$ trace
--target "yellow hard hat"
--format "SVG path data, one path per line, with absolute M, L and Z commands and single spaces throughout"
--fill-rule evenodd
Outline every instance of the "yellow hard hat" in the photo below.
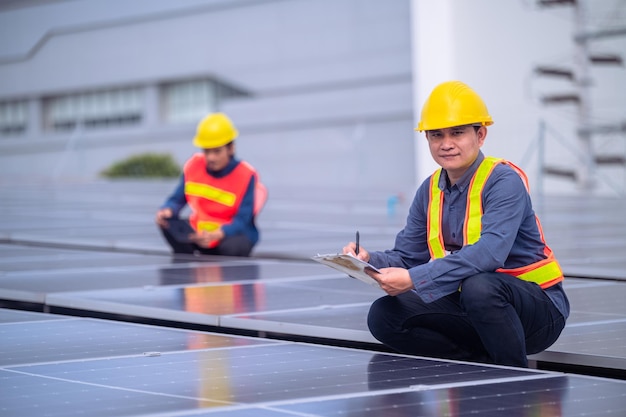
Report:
M 233 141 L 238 136 L 238 132 L 230 119 L 223 113 L 212 113 L 203 118 L 199 123 L 197 127 L 197 131 L 193 141 L 194 146 L 205 149 L 217 148 L 225 145 Z
M 485 126 L 493 125 L 493 120 L 489 114 L 486 105 L 477 93 L 465 84 L 459 81 L 449 81 L 440 84 L 434 88 L 424 105 L 421 114 L 421 119 L 416 130 L 420 131 L 440 129 L 463 125 L 478 124 Z

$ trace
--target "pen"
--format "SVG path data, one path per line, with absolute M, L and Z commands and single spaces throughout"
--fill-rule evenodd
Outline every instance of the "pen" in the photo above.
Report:
M 356 231 L 356 243 L 355 254 L 358 255 L 359 253 L 359 242 L 360 238 L 359 233 L 360 232 Z

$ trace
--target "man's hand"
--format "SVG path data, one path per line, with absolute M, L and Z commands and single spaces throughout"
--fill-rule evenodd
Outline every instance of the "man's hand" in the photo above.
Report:
M 155 220 L 157 224 L 161 227 L 166 228 L 168 227 L 168 224 L 167 219 L 171 218 L 173 214 L 172 210 L 169 208 L 165 208 L 157 211 Z
M 396 296 L 410 290 L 414 289 L 414 286 L 407 269 L 394 267 L 382 268 L 380 273 L 373 271 L 366 270 L 366 273 L 378 282 L 381 288 L 390 296 Z
M 359 248 L 359 254 L 357 255 L 355 251 L 356 251 L 356 244 L 355 242 L 351 242 L 343 248 L 342 253 L 345 254 L 350 254 L 363 261 L 368 262 L 369 262 L 370 257 L 369 252 L 362 247 Z
M 208 247 L 210 243 L 214 241 L 218 241 L 224 238 L 224 233 L 221 228 L 210 232 L 203 230 L 191 235 L 190 234 L 190 239 L 199 246 L 204 247 Z

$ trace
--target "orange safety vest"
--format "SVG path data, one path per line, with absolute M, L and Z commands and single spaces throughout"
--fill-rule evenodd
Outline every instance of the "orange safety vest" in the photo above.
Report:
M 187 202 L 191 209 L 189 220 L 193 229 L 197 231 L 214 231 L 223 225 L 231 223 L 238 211 L 252 177 L 256 175 L 256 171 L 248 164 L 242 161 L 235 168 L 231 173 L 221 178 L 213 177 L 206 172 L 206 166 L 203 153 L 196 153 L 188 160 L 183 169 L 185 180 L 184 190 Z M 209 247 L 216 247 L 219 241 L 210 242 Z
M 513 168 L 520 176 L 528 192 L 529 188 L 527 176 L 521 169 L 510 162 L 499 158 L 487 157 L 481 163 L 470 182 L 467 198 L 467 204 L 463 230 L 464 246 L 474 244 L 479 240 L 482 228 L 482 217 L 483 213 L 482 200 L 482 194 L 486 181 L 497 164 L 506 164 Z M 508 269 L 500 268 L 495 271 L 509 274 L 526 281 L 534 282 L 543 288 L 547 288 L 564 280 L 563 273 L 551 250 L 545 242 L 543 231 L 539 219 L 535 216 L 537 225 L 544 248 L 545 259 L 519 268 Z M 438 169 L 430 178 L 430 192 L 427 221 L 428 243 L 431 259 L 443 258 L 446 254 L 441 230 L 443 207 L 443 194 L 438 185 L 442 169 Z

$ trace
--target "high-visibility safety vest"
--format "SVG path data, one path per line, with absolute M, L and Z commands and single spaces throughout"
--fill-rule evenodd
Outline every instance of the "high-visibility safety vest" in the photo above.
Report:
M 185 180 L 184 190 L 187 202 L 191 209 L 189 220 L 193 229 L 197 231 L 214 231 L 223 225 L 231 223 L 238 211 L 251 179 L 256 173 L 253 167 L 242 160 L 231 173 L 221 178 L 213 177 L 206 172 L 206 165 L 203 153 L 197 153 L 188 160 L 183 169 Z M 216 247 L 219 241 L 210 242 L 209 247 Z
M 526 175 L 521 169 L 510 162 L 499 158 L 486 157 L 481 163 L 471 180 L 468 190 L 466 211 L 463 230 L 464 246 L 476 243 L 479 239 L 481 234 L 483 209 L 482 204 L 482 193 L 486 182 L 495 167 L 499 164 L 506 164 L 515 170 L 522 179 L 527 191 L 529 191 L 528 179 Z M 535 216 L 541 239 L 544 245 L 544 259 L 526 266 L 510 269 L 499 268 L 496 272 L 506 273 L 526 281 L 534 282 L 543 288 L 547 288 L 560 282 L 564 279 L 563 273 L 551 250 L 545 242 L 543 231 L 539 219 Z M 443 194 L 438 185 L 442 169 L 438 169 L 430 178 L 430 193 L 427 223 L 428 243 L 431 259 L 441 258 L 446 255 L 442 232 Z

